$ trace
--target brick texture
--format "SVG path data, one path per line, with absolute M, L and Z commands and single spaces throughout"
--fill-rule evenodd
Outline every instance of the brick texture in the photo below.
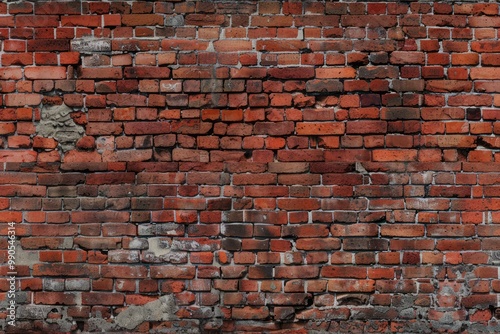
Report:
M 6 263 L 8 222 L 16 223 L 18 288 L 16 328 L 7 325 L 5 306 L 0 316 L 0 333 L 78 333 L 82 332 L 173 333 L 498 333 L 500 312 L 500 81 L 499 4 L 489 1 L 237 1 L 38 1 L 0 2 L 0 146 L 0 258 Z M 10 288 L 5 280 L 0 285 L 2 305 Z M 42 130 L 50 122 L 52 132 Z M 54 116 L 48 110 L 62 110 Z

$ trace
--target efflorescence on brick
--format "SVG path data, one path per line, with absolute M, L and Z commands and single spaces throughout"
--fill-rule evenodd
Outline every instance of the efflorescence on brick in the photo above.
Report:
M 499 312 L 500 214 L 500 83 L 499 4 L 492 2 L 372 1 L 177 1 L 9 1 L 0 3 L 0 104 L 0 231 L 7 237 L 8 223 L 16 222 L 18 284 L 16 326 L 9 326 L 4 312 L 0 320 L 1 333 L 83 333 L 87 332 L 168 333 L 500 333 Z M 6 310 L 7 281 L 0 284 L 2 313 Z M 7 238 L 1 237 L 1 259 L 7 259 Z

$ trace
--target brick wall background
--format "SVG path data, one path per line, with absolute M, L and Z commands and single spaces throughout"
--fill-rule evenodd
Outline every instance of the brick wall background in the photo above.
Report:
M 16 222 L 17 250 L 17 327 L 8 326 L 5 311 L 8 281 L 0 282 L 3 333 L 149 332 L 154 333 L 322 333 L 500 333 L 498 308 L 500 245 L 500 79 L 499 5 L 485 2 L 191 1 L 4 1 L 0 3 L 0 99 L 0 232 L 6 237 L 9 222 Z M 1 238 L 2 275 L 7 275 L 7 237 Z

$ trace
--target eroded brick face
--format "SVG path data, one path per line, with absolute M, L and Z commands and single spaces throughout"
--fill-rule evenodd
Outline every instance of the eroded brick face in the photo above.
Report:
M 96 332 L 147 333 L 499 333 L 500 191 L 500 80 L 499 4 L 471 1 L 330 2 L 314 1 L 178 1 L 25 1 L 0 3 L 0 104 L 0 231 L 6 237 L 10 221 L 16 223 L 17 251 L 17 327 L 8 326 L 4 307 L 0 332 L 59 333 Z M 7 237 L 0 238 L 0 259 L 7 260 Z M 2 281 L 0 299 L 7 300 L 8 283 Z

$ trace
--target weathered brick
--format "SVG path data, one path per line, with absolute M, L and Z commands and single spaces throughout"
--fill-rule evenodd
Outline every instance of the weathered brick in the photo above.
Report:
M 207 50 L 208 46 L 209 46 L 208 42 L 196 41 L 197 40 L 169 39 L 164 39 L 161 43 L 161 48 L 165 51 L 170 50 L 174 51 L 179 50 L 188 51 L 192 51 L 196 50 L 201 51 Z
M 47 67 L 25 67 L 25 77 L 28 79 L 66 79 L 67 74 L 66 71 L 66 67 L 45 66 Z
M 365 280 L 343 279 L 332 279 L 328 281 L 328 291 L 335 292 L 340 292 L 344 293 L 351 292 L 351 293 L 358 292 L 365 292 L 369 293 L 375 291 L 375 280 Z
M 94 27 L 99 27 L 101 24 L 101 17 L 97 15 L 80 15 L 78 16 L 62 16 L 61 19 L 61 25 L 64 26 L 75 26 Z
M 272 27 L 288 27 L 292 26 L 293 20 L 294 19 L 290 16 L 252 16 L 251 19 L 251 26 Z
M 77 15 L 81 14 L 81 3 L 74 1 L 62 3 L 45 2 L 39 3 L 35 3 L 35 14 L 62 14 Z
M 162 15 L 154 14 L 127 14 L 122 16 L 122 24 L 126 26 L 148 26 L 163 25 L 164 20 Z
M 343 88 L 343 84 L 340 81 L 336 80 L 309 80 L 306 85 L 306 88 L 307 92 L 312 93 L 320 93 L 327 94 L 331 92 L 341 92 Z
M 122 70 L 119 68 L 81 68 L 79 71 L 79 77 L 83 79 L 121 79 L 122 77 Z
M 365 15 L 346 15 L 342 17 L 342 22 L 341 20 L 342 25 L 347 27 L 351 26 L 358 27 L 364 27 L 367 23 L 372 27 L 391 27 L 396 25 L 397 19 L 396 15 L 373 15 L 369 16 Z
M 22 93 L 18 94 L 9 94 L 5 95 L 5 105 L 7 106 L 18 107 L 27 106 L 25 105 L 31 106 L 35 106 L 40 104 L 42 100 L 42 96 L 38 94 L 28 93 L 25 94 Z
M 316 78 L 322 79 L 339 78 L 353 78 L 356 76 L 356 72 L 354 68 L 350 67 L 346 67 L 344 68 L 317 68 L 316 71 Z
M 393 80 L 392 85 L 393 83 L 393 89 L 398 92 L 410 92 L 414 91 L 416 92 L 423 91 L 425 83 L 424 80 Z
M 251 41 L 229 40 L 220 40 L 215 42 L 214 41 L 214 45 L 215 51 L 220 52 L 226 52 L 245 51 L 252 50 L 252 46 Z
M 269 69 L 268 73 L 272 77 L 279 79 L 306 79 L 314 77 L 314 69 L 311 67 L 304 67 L 300 68 L 275 68 Z
M 17 240 L 29 264 L 17 266 L 18 275 L 35 277 L 20 280 L 18 316 L 27 331 L 55 332 L 113 330 L 139 332 L 176 329 L 207 332 L 419 332 L 423 328 L 438 332 L 499 332 L 494 320 L 498 294 L 499 187 L 500 112 L 499 82 L 498 4 L 467 2 L 202 2 L 180 0 L 159 2 L 135 1 L 89 2 L 74 1 L 0 2 L 0 38 L 2 42 L 0 137 L 0 220 L 4 236 L 14 222 Z M 84 130 L 69 149 L 58 143 L 76 125 Z M 170 305 L 169 296 L 177 306 L 160 317 L 149 308 Z M 69 106 L 67 113 L 47 114 L 48 105 Z M 59 320 L 66 314 L 78 321 L 71 329 Z M 144 310 L 128 318 L 128 304 Z M 54 123 L 55 135 L 45 133 L 47 121 Z M 93 321 L 100 317 L 109 320 L 107 324 Z M 164 292 L 161 305 L 155 295 Z
M 70 43 L 68 39 L 38 39 L 34 40 L 27 40 L 27 52 L 35 52 L 46 51 L 50 52 L 59 51 L 70 51 Z
M 22 72 L 21 68 L 14 68 L 4 67 L 0 69 L 0 78 L 3 80 L 12 80 L 21 79 L 22 77 Z

